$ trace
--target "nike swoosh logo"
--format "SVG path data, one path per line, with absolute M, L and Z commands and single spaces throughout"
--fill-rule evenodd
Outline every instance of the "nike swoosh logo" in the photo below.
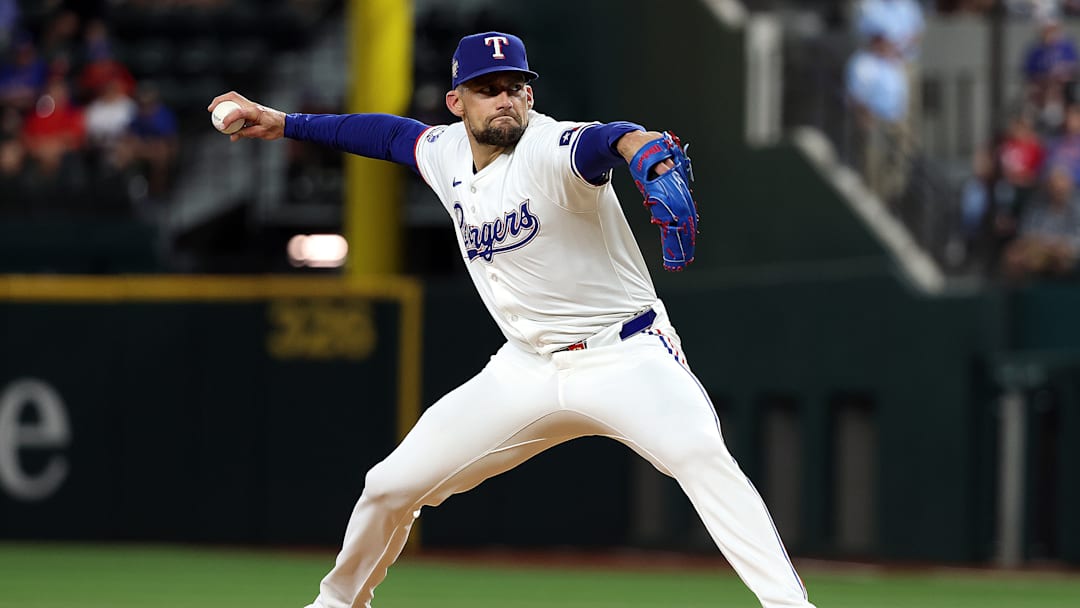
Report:
M 455 177 L 452 182 L 452 187 L 456 187 L 462 183 L 461 180 L 457 180 Z

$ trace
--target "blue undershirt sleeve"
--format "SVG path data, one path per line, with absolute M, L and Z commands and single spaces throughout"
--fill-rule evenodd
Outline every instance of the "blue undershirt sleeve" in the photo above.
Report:
M 643 127 L 634 123 L 619 121 L 615 122 L 588 126 L 583 128 L 572 154 L 571 160 L 577 173 L 590 183 L 596 185 L 601 185 L 607 182 L 609 178 L 608 172 L 615 167 L 627 163 L 617 150 L 615 145 L 624 134 L 634 131 L 646 131 Z
M 415 156 L 415 141 L 429 126 L 416 120 L 387 114 L 346 114 L 342 115 L 320 114 L 295 114 L 286 114 L 285 136 L 292 139 L 322 144 L 338 150 L 371 158 L 390 161 L 404 165 L 419 173 Z

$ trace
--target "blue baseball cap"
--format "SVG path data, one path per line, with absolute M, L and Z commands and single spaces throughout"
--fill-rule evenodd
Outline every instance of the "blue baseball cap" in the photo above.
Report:
M 525 74 L 528 80 L 536 79 L 539 75 L 529 69 L 524 43 L 520 38 L 511 34 L 496 32 L 487 32 L 467 36 L 461 39 L 454 54 L 451 69 L 452 83 L 450 88 L 455 88 L 464 82 L 485 74 L 502 71 L 517 71 Z

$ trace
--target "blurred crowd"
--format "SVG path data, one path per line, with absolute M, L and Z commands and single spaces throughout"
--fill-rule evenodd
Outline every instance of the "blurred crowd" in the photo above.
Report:
M 1080 97 L 1076 88 L 1080 67 L 1080 53 L 1062 25 L 1069 14 L 1080 14 L 1080 0 L 1011 0 L 998 5 L 992 0 L 938 2 L 934 11 L 983 13 L 1000 7 L 1009 17 L 1030 19 L 1037 24 L 1038 37 L 1025 49 L 1022 64 L 1024 86 L 1022 96 L 1010 105 L 1011 111 L 999 134 L 974 154 L 971 174 L 960 190 L 952 256 L 964 270 L 1014 279 L 1074 274 L 1080 254 L 1080 202 L 1076 193 L 1080 178 Z M 855 4 L 852 21 L 860 46 L 848 61 L 845 72 L 845 94 L 856 119 L 858 138 L 856 160 L 868 186 L 893 207 L 907 189 L 913 160 L 917 157 L 920 108 L 919 44 L 925 28 L 924 6 L 915 0 L 861 0 Z
M 1036 14 L 1039 34 L 1026 51 L 1023 60 L 1024 91 L 1011 110 L 1006 129 L 976 152 L 972 164 L 972 175 L 964 182 L 961 194 L 960 222 L 965 248 L 970 258 L 1012 280 L 1036 276 L 1060 276 L 1074 274 L 1080 252 L 1080 200 L 1077 196 L 1077 186 L 1080 182 L 1080 106 L 1076 88 L 1080 60 L 1075 43 L 1064 31 L 1060 13 L 1050 11 Z
M 971 175 L 951 197 L 957 200 L 954 222 L 965 268 L 1012 277 L 1073 274 L 1080 251 L 1080 210 L 1075 192 L 1080 181 L 1080 91 L 1076 91 L 1080 54 L 1062 24 L 1072 16 L 1080 16 L 1080 0 L 822 0 L 843 24 L 845 43 L 829 64 L 845 59 L 842 86 L 851 144 L 845 152 L 861 171 L 868 186 L 895 210 L 913 188 L 921 147 L 923 82 L 921 48 L 928 15 L 957 14 L 985 15 L 991 12 L 1036 23 L 1038 34 L 1021 60 L 1025 87 L 998 133 L 973 155 Z M 132 40 L 133 31 L 144 32 L 116 16 L 154 10 L 165 24 L 170 14 L 207 15 L 230 7 L 236 15 L 261 4 L 254 0 L 0 0 L 0 207 L 0 216 L 32 217 L 79 214 L 137 216 L 168 197 L 175 178 L 188 105 L 176 91 L 217 91 L 215 87 L 190 84 L 207 71 L 189 65 L 169 79 L 161 62 L 183 64 L 178 55 L 197 46 L 181 31 L 152 67 L 154 45 Z M 417 14 L 412 116 L 430 122 L 444 121 L 445 57 L 452 53 L 460 32 L 515 28 L 504 12 L 435 3 Z M 316 203 L 341 200 L 341 156 L 293 141 L 288 147 L 286 198 L 291 202 Z M 315 12 L 326 0 L 290 0 L 273 6 Z M 216 57 L 215 51 L 243 47 L 233 39 L 226 45 L 206 34 L 206 57 Z M 235 83 L 252 63 L 226 60 L 228 82 Z M 314 97 L 295 109 L 303 111 L 342 111 Z M 266 31 L 287 31 L 248 25 L 247 37 L 254 40 Z M 826 87 L 834 98 L 839 89 L 835 67 Z M 269 47 L 255 44 L 257 63 Z M 857 42 L 853 53 L 848 30 Z M 197 22 L 186 26 L 203 33 Z M 114 43 L 113 27 L 123 43 Z M 427 192 L 417 180 L 414 190 Z
M 1080 0 L 937 0 L 934 4 L 935 12 L 942 14 L 967 13 L 982 14 L 991 13 L 999 4 L 1005 14 L 1021 17 L 1036 17 L 1050 13 L 1069 16 L 1080 15 Z
M 158 198 L 168 190 L 178 147 L 178 121 L 151 83 L 137 82 L 128 68 L 114 55 L 108 24 L 101 15 L 81 13 L 58 2 L 53 10 L 36 12 L 33 22 L 22 13 L 16 0 L 0 0 L 0 188 L 5 194 L 0 213 L 35 216 L 54 212 L 131 213 L 130 203 Z M 101 208 L 111 204 L 120 208 Z

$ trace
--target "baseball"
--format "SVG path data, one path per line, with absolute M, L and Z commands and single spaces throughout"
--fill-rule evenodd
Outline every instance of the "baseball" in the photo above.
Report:
M 227 125 L 224 124 L 224 119 L 232 112 L 240 108 L 239 104 L 226 100 L 219 103 L 214 109 L 212 113 L 212 123 L 215 128 L 225 134 L 232 134 L 240 130 L 244 126 L 245 120 L 240 118 Z

